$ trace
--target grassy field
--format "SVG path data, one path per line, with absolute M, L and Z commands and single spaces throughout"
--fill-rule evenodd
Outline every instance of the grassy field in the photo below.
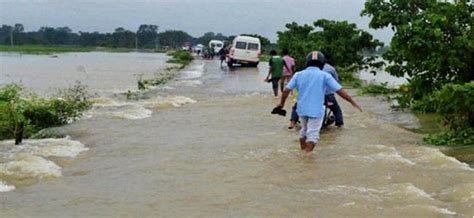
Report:
M 118 48 L 96 47 L 84 47 L 62 46 L 55 46 L 33 45 L 25 45 L 13 46 L 13 47 L 5 45 L 0 45 L 0 52 L 15 52 L 27 54 L 45 54 L 45 55 L 57 53 L 74 52 L 89 52 L 93 51 L 114 52 L 132 52 L 136 49 L 128 48 Z M 146 49 L 140 49 L 137 51 L 146 52 L 156 52 L 158 53 L 165 52 L 164 50 Z

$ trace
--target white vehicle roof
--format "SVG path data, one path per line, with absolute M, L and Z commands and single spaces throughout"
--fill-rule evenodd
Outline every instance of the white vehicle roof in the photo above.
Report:
M 238 40 L 241 41 L 250 42 L 259 43 L 260 45 L 260 41 L 259 39 L 255 37 L 245 36 L 237 36 L 234 40 L 234 41 Z

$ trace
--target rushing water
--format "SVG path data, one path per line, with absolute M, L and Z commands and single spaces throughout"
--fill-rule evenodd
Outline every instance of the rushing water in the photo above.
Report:
M 0 186 L 12 191 L 0 193 L 0 217 L 31 216 L 62 217 L 66 216 L 163 217 L 294 216 L 301 217 L 380 216 L 469 217 L 474 214 L 474 171 L 466 164 L 444 154 L 435 148 L 419 146 L 420 136 L 392 124 L 374 112 L 381 108 L 378 101 L 357 97 L 366 111 L 361 114 L 340 99 L 347 123 L 343 129 L 331 128 L 323 132 L 321 142 L 310 156 L 299 150 L 296 131 L 287 131 L 288 119 L 269 114 L 277 100 L 271 97 L 270 85 L 262 81 L 267 71 L 265 63 L 259 69 L 245 68 L 233 70 L 221 69 L 216 62 L 198 60 L 182 72 L 177 79 L 160 88 L 152 90 L 141 100 L 129 101 L 104 95 L 87 117 L 63 128 L 72 137 L 53 141 L 27 141 L 24 146 L 16 148 L 9 142 L 2 142 L 0 153 L 8 158 L 0 160 Z M 20 157 L 13 158 L 6 153 L 33 155 L 31 168 L 48 170 L 23 170 Z

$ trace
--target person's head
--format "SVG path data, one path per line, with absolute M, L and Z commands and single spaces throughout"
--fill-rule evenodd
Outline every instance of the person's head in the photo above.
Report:
M 283 56 L 288 55 L 289 55 L 289 53 L 288 49 L 284 49 L 282 52 Z
M 318 51 L 314 51 L 309 53 L 308 54 L 306 57 L 306 67 L 317 67 L 321 69 L 323 69 L 324 66 L 326 62 L 325 57 L 323 53 Z
M 326 64 L 328 64 L 333 65 L 333 61 L 332 58 L 331 53 L 327 51 L 323 51 L 323 53 L 325 57 Z
M 271 56 L 273 56 L 277 55 L 277 52 L 275 50 L 271 50 L 270 53 Z

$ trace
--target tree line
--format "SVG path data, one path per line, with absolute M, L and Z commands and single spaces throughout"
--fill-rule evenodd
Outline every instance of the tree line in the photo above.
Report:
M 112 33 L 88 32 L 80 31 L 75 33 L 70 27 L 51 27 L 45 26 L 36 31 L 26 32 L 23 24 L 16 24 L 12 26 L 3 24 L 0 28 L 0 44 L 7 45 L 58 45 L 71 46 L 94 47 L 127 48 L 179 48 L 185 45 L 189 45 L 200 44 L 207 45 L 209 41 L 215 39 L 231 42 L 236 36 L 226 36 L 221 33 L 208 32 L 199 37 L 194 37 L 184 31 L 178 30 L 167 30 L 159 33 L 159 26 L 151 24 L 143 24 L 135 31 L 129 30 L 122 27 L 118 27 Z M 259 37 L 262 41 L 269 45 L 270 41 L 266 38 L 262 36 L 253 34 L 247 34 Z

